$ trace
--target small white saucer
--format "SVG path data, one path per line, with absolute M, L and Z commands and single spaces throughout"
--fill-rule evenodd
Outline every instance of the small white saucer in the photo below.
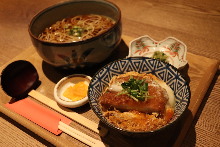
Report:
M 63 96 L 63 92 L 70 86 L 72 86 L 79 82 L 85 81 L 89 86 L 90 80 L 91 82 L 91 77 L 86 75 L 80 74 L 75 74 L 63 78 L 55 85 L 54 90 L 54 97 L 57 103 L 65 107 L 72 108 L 80 107 L 88 102 L 88 98 L 87 96 L 82 99 L 77 101 L 73 101 L 70 99 Z

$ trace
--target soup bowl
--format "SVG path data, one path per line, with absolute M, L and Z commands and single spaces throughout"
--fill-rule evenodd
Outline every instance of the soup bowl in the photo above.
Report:
M 102 68 L 93 76 L 89 86 L 88 93 L 89 102 L 92 109 L 102 122 L 111 129 L 115 130 L 125 135 L 136 137 L 143 137 L 150 136 L 156 134 L 173 126 L 178 122 L 183 115 L 187 108 L 189 104 L 191 94 L 190 93 L 190 88 L 188 83 L 175 67 L 171 65 L 158 60 L 146 57 L 129 57 L 129 58 L 117 60 L 112 62 L 108 64 Z M 140 73 L 150 73 L 154 75 L 158 78 L 162 80 L 173 90 L 175 97 L 175 107 L 174 114 L 170 122 L 164 126 L 159 129 L 151 131 L 141 131 L 143 132 L 130 131 L 123 129 L 117 127 L 108 121 L 103 114 L 99 101 L 99 98 L 108 85 L 113 76 L 122 74 L 130 71 L 134 71 Z
M 37 52 L 42 59 L 47 63 L 55 67 L 72 68 L 90 66 L 100 63 L 109 57 L 114 49 L 117 47 L 121 40 L 122 27 L 121 20 L 121 12 L 119 8 L 114 4 L 110 2 L 101 0 L 75 0 L 73 1 L 66 1 L 49 7 L 43 10 L 33 17 L 29 25 L 29 29 L 28 30 L 33 44 Z M 42 40 L 37 37 L 41 34 L 44 30 L 57 22 L 65 18 L 69 18 L 80 15 L 88 15 L 93 14 L 99 15 L 106 16 L 114 20 L 115 24 L 106 31 L 98 35 L 86 40 L 67 43 L 56 43 Z

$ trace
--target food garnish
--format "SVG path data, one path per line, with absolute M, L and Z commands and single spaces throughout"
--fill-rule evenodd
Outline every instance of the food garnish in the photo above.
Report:
M 146 83 L 144 79 L 140 80 L 138 79 L 134 79 L 132 75 L 129 80 L 130 81 L 125 82 L 124 81 L 121 85 L 123 89 L 122 92 L 119 93 L 119 95 L 122 94 L 126 94 L 136 101 L 144 101 L 149 97 L 148 88 L 148 83 Z
M 152 58 L 157 59 L 164 62 L 169 62 L 167 60 L 168 56 L 164 53 L 161 51 L 155 51 L 152 57 Z
M 70 35 L 76 37 L 82 37 L 82 33 L 84 32 L 84 29 L 78 26 L 73 26 L 73 28 L 69 29 L 68 28 L 69 34 Z

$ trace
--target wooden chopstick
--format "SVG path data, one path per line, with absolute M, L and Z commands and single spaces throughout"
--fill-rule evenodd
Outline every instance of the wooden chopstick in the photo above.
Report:
M 77 130 L 66 124 L 61 121 L 60 120 L 58 127 L 61 130 L 67 134 L 73 137 L 86 144 L 92 147 L 105 147 L 104 143 L 87 135 Z
M 42 103 L 48 106 L 58 112 L 66 116 L 82 125 L 93 131 L 97 133 L 99 133 L 98 126 L 99 125 L 94 122 L 73 111 L 72 111 L 69 109 L 64 107 L 60 108 L 55 101 L 54 101 L 38 92 L 34 90 L 31 91 L 27 94 L 32 97 Z

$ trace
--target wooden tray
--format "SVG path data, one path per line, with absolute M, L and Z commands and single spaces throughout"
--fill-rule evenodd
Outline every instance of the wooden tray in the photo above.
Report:
M 149 137 L 145 138 L 139 138 L 131 139 L 130 137 L 124 136 L 113 131 L 114 130 L 109 130 L 108 136 L 101 137 L 97 134 L 74 122 L 70 125 L 93 137 L 113 146 L 117 146 L 121 145 L 125 146 L 143 146 L 147 144 L 153 146 L 158 146 L 156 145 L 165 146 L 180 146 L 187 132 L 198 109 L 209 86 L 218 68 L 219 64 L 217 60 L 211 59 L 201 56 L 195 55 L 191 53 L 187 53 L 187 58 L 189 63 L 188 67 L 181 71 L 187 78 L 190 82 L 191 94 L 191 98 L 187 113 L 185 115 L 183 120 L 174 128 L 167 133 L 156 136 Z M 104 63 L 90 69 L 66 70 L 57 69 L 53 67 L 42 61 L 42 60 L 35 51 L 34 47 L 30 47 L 7 63 L 0 68 L 1 71 L 10 63 L 17 60 L 26 60 L 31 62 L 36 68 L 38 72 L 40 78 L 41 84 L 36 90 L 50 98 L 53 99 L 53 89 L 56 83 L 64 76 L 72 74 L 81 73 L 86 74 L 91 76 L 102 66 L 107 63 L 111 61 L 119 58 L 123 58 L 128 55 L 128 43 L 134 38 L 126 36 L 122 36 L 123 40 L 117 49 L 113 54 L 113 58 L 109 59 Z M 41 137 L 45 139 L 56 146 L 84 146 L 86 145 L 73 138 L 69 136 L 64 133 L 58 136 L 54 135 L 30 121 L 4 107 L 4 104 L 10 101 L 11 97 L 7 96 L 0 88 L 0 108 L 1 112 L 8 116 Z M 80 108 L 70 109 L 70 111 L 74 111 L 79 113 L 84 116 L 98 124 L 102 127 L 106 127 L 98 121 L 99 120 L 90 108 L 88 103 L 86 105 Z M 27 97 L 31 99 L 31 97 Z

